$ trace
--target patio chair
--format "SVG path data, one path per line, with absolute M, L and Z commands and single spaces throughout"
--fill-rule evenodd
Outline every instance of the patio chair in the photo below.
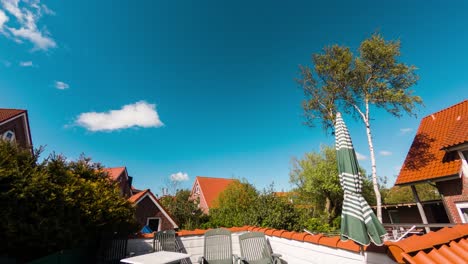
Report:
M 207 230 L 204 236 L 204 255 L 198 259 L 198 263 L 205 264 L 233 264 L 237 257 L 234 256 L 232 252 L 232 244 L 231 233 L 229 230 L 222 228 Z
M 250 232 L 240 235 L 239 238 L 241 255 L 240 259 L 241 263 L 258 264 L 281 264 L 281 255 L 272 253 L 269 245 L 265 237 L 264 233 L 260 232 Z
M 168 230 L 164 231 L 154 232 L 153 247 L 154 252 L 159 251 L 169 251 L 176 252 L 176 246 L 175 231 L 173 230 Z

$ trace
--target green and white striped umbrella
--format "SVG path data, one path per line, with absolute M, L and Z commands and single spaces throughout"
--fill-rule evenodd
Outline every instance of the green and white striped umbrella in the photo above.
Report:
M 369 245 L 371 241 L 378 246 L 383 244 L 382 236 L 387 233 L 384 228 L 377 218 L 367 202 L 362 195 L 362 179 L 359 172 L 359 167 L 351 139 L 347 128 L 342 118 L 340 113 L 337 113 L 335 126 L 335 130 L 337 157 L 338 168 L 340 181 L 341 186 L 344 192 L 344 198 L 342 211 L 341 228 L 341 239 L 346 240 L 350 239 L 362 245 Z

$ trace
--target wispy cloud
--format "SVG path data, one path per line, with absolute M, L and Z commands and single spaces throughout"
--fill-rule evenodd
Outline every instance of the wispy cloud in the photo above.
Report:
M 0 0 L 4 10 L 0 10 L 0 33 L 15 40 L 16 42 L 21 43 L 26 40 L 31 42 L 36 50 L 47 50 L 56 47 L 56 42 L 51 37 L 46 27 L 38 28 L 37 22 L 44 14 L 48 15 L 52 15 L 56 14 L 45 5 L 40 3 L 40 0 Z M 11 27 L 7 25 L 9 21 L 13 21 L 17 27 Z M 10 19 L 9 15 L 16 19 Z
M 3 32 L 4 28 L 4 25 L 7 21 L 8 23 L 9 18 L 4 11 L 0 9 L 0 33 Z
M 356 155 L 356 158 L 359 160 L 367 160 L 367 156 L 364 155 L 360 153 L 356 152 L 355 151 Z
M 391 156 L 392 154 L 392 152 L 384 150 L 383 150 L 378 153 L 382 156 Z
M 411 128 L 401 128 L 400 130 L 401 134 L 406 134 L 411 132 L 414 130 Z
M 142 127 L 146 128 L 153 127 L 161 127 L 163 125 L 156 110 L 156 104 L 150 104 L 144 101 L 140 101 L 133 104 L 125 105 L 119 110 L 111 110 L 107 112 L 95 112 L 81 113 L 78 117 L 75 123 L 91 131 L 110 131 L 135 127 Z
M 189 179 L 188 174 L 186 173 L 179 172 L 177 173 L 171 174 L 170 177 L 171 181 L 178 181 L 176 182 L 184 181 L 188 181 Z
M 22 67 L 30 67 L 34 66 L 32 61 L 22 61 L 18 64 Z
M 55 81 L 54 85 L 55 87 L 56 88 L 62 90 L 68 89 L 70 87 L 69 84 L 66 83 L 61 81 Z

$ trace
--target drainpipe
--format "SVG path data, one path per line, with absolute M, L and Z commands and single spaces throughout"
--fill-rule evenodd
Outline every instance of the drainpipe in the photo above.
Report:
M 419 211 L 423 224 L 428 224 L 427 218 L 425 214 L 424 210 L 419 198 L 417 191 L 415 187 L 415 185 L 411 185 L 411 189 Z M 430 232 L 430 228 L 429 227 L 425 227 L 426 234 Z

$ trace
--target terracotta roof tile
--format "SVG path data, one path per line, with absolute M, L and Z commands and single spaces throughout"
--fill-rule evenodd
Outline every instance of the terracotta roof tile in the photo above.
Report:
M 459 156 L 455 153 L 450 153 L 441 149 L 444 147 L 455 145 L 468 141 L 468 129 L 466 129 L 468 116 L 468 99 L 462 102 L 425 117 L 421 121 L 420 125 L 395 184 L 404 184 L 421 181 L 434 179 L 458 174 L 461 164 Z
M 308 234 L 310 235 L 305 236 L 303 241 L 306 242 L 312 243 L 315 244 L 319 244 L 319 240 L 324 236 L 322 234 L 312 235 Z
M 292 239 L 292 238 L 295 233 L 296 232 L 287 232 L 287 231 L 281 234 L 282 239 L 283 238 L 290 239 Z
M 25 112 L 26 112 L 26 110 L 16 109 L 8 109 L 0 108 L 0 122 L 2 122 L 12 118 L 16 116 Z
M 457 256 L 461 256 L 466 259 L 468 259 L 468 224 L 458 225 L 451 228 L 446 227 L 435 232 L 431 232 L 427 234 L 420 236 L 415 235 L 398 242 L 386 242 L 389 252 L 398 263 L 404 263 L 405 260 L 410 263 L 427 263 L 425 261 L 428 257 L 438 263 L 466 263 L 464 262 L 449 262 L 452 261 L 458 261 Z M 443 259 L 448 259 L 448 262 L 439 262 Z
M 146 190 L 139 192 L 133 195 L 129 198 L 128 197 L 128 201 L 133 202 L 131 203 L 135 203 L 137 201 L 147 193 L 150 192 L 150 189 L 146 189 Z
M 317 244 L 327 246 L 329 247 L 336 248 L 339 241 L 340 241 L 340 237 L 338 236 L 326 237 L 328 236 L 324 236 L 319 239 L 319 243 Z
M 208 208 L 211 208 L 215 199 L 217 199 L 220 193 L 226 189 L 228 185 L 235 181 L 238 181 L 235 179 L 217 178 L 197 176 L 196 178 L 199 184 L 199 186 L 208 206 Z
M 115 181 L 116 180 L 117 180 L 120 175 L 126 170 L 126 167 L 116 167 L 114 168 L 104 168 L 103 171 L 107 173 L 110 178 Z
M 339 240 L 341 241 L 338 241 L 337 248 L 338 248 L 350 251 L 359 252 L 360 252 L 361 248 L 361 246 L 353 241 L 351 240 L 343 241 Z
M 282 234 L 287 231 L 283 230 L 275 230 L 272 232 L 272 236 L 280 237 L 281 239 Z
M 468 143 L 468 117 L 464 116 L 458 121 L 456 123 L 453 128 L 449 133 L 442 146 L 444 149 L 452 147 L 466 143 Z

